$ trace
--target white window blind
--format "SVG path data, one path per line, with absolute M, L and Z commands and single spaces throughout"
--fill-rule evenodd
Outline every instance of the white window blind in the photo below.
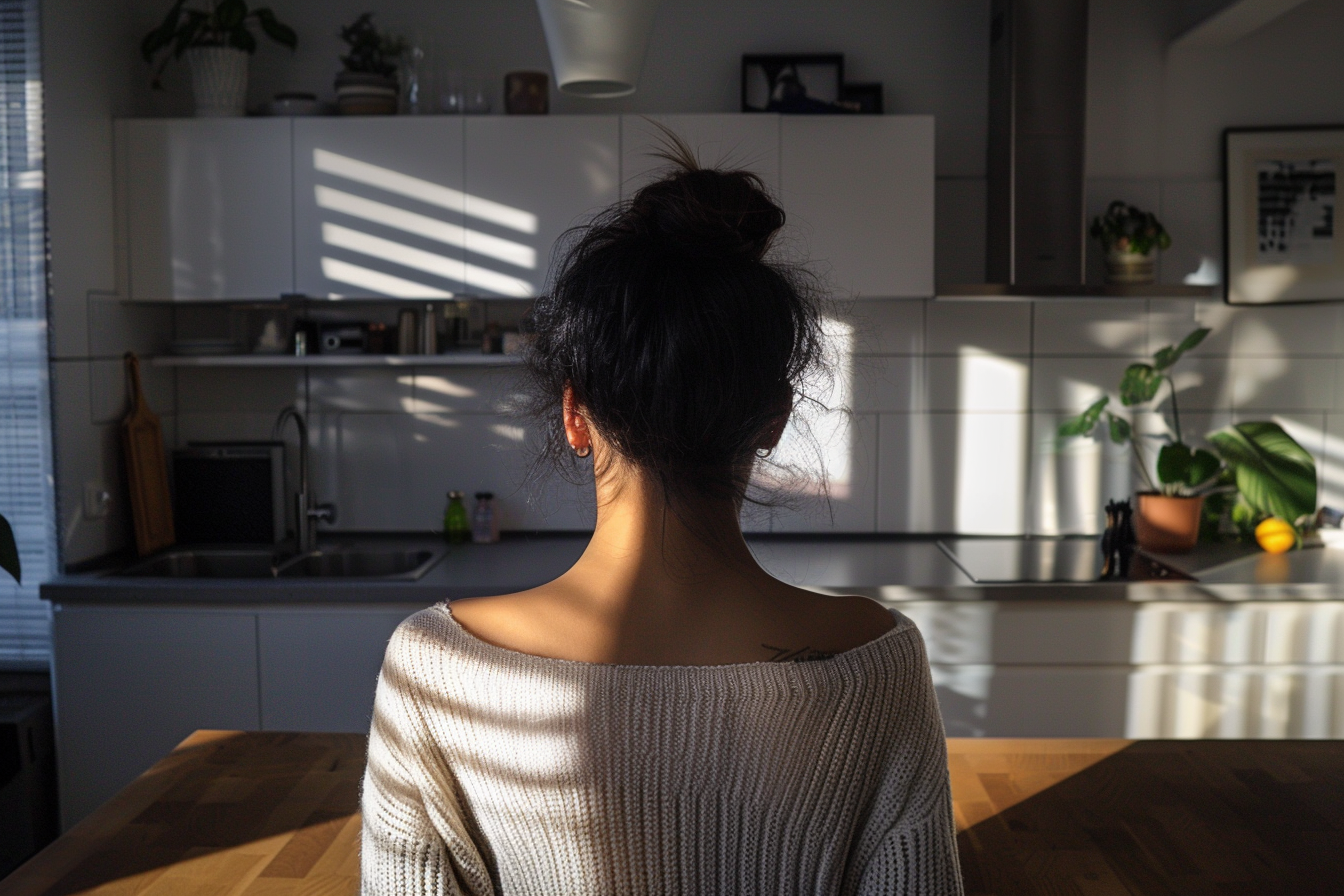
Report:
M 0 512 L 12 523 L 24 574 L 21 586 L 0 572 L 0 668 L 47 667 L 50 651 L 50 609 L 39 599 L 38 586 L 56 570 L 56 547 L 47 345 L 47 251 L 43 170 L 42 107 L 37 0 L 0 0 L 0 241 Z

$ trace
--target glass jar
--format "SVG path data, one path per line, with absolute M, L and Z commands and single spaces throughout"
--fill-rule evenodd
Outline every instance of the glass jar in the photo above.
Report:
M 474 543 L 481 544 L 495 543 L 499 541 L 499 534 L 498 521 L 494 504 L 494 495 L 489 492 L 477 492 L 475 496 L 477 503 L 472 518 L 472 539 Z

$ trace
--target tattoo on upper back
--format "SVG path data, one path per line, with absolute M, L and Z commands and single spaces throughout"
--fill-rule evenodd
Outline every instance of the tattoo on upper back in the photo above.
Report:
M 814 649 L 809 646 L 795 649 L 778 647 L 766 644 L 761 644 L 762 648 L 772 653 L 769 662 L 802 662 L 822 660 L 831 658 L 835 654 Z

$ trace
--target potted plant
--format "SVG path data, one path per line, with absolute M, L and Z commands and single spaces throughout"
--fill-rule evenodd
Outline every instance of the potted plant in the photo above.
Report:
M 372 23 L 372 13 L 364 13 L 352 23 L 341 28 L 340 37 L 348 46 L 347 54 L 340 57 L 344 68 L 335 79 L 338 109 L 341 114 L 356 115 L 396 114 L 398 101 L 398 81 L 396 75 L 401 58 L 409 46 L 403 38 L 378 30 Z
M 1129 420 L 1108 411 L 1109 396 L 1102 397 L 1077 416 L 1062 423 L 1057 431 L 1062 438 L 1092 434 L 1104 415 L 1110 439 L 1117 444 L 1129 444 L 1147 489 L 1138 494 L 1134 517 L 1136 537 L 1141 548 L 1158 552 L 1182 552 L 1192 550 L 1198 539 L 1204 494 L 1220 487 L 1221 459 L 1204 448 L 1191 448 L 1184 440 L 1174 386 L 1169 372 L 1184 354 L 1200 344 L 1210 331 L 1202 327 L 1187 335 L 1179 344 L 1158 350 L 1151 363 L 1133 363 L 1123 373 L 1118 394 L 1124 407 L 1153 405 L 1164 382 L 1171 387 L 1172 434 L 1157 454 L 1154 480 L 1142 447 L 1142 439 Z
M 0 568 L 10 574 L 16 582 L 21 582 L 21 566 L 16 543 L 11 526 L 4 516 L 0 514 Z
M 1277 423 L 1270 421 L 1248 421 L 1223 428 L 1207 437 L 1226 465 L 1225 476 L 1235 483 L 1233 494 L 1219 510 L 1226 514 L 1228 528 L 1239 537 L 1250 537 L 1265 520 L 1277 520 L 1294 531 L 1297 543 L 1316 523 L 1317 480 L 1314 458 Z
M 186 57 L 191 73 L 196 116 L 236 116 L 244 114 L 247 88 L 247 60 L 257 50 L 257 41 L 248 24 L 254 22 L 267 37 L 292 50 L 297 47 L 297 36 L 293 29 L 279 21 L 268 7 L 249 9 L 245 0 L 211 0 L 205 10 L 188 8 L 185 0 L 176 0 L 159 26 L 142 38 L 141 55 L 152 64 L 156 56 L 161 56 L 153 75 L 152 85 L 160 90 L 162 72 L 170 60 Z
M 1089 235 L 1100 242 L 1106 253 L 1106 282 L 1113 284 L 1132 284 L 1151 283 L 1154 279 L 1154 254 L 1171 246 L 1171 238 L 1154 215 L 1119 200 L 1111 203 L 1104 215 L 1093 219 Z

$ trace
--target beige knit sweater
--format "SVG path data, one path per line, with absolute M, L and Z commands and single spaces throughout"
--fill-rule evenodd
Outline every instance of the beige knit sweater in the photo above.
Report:
M 443 604 L 413 615 L 398 628 L 388 647 L 377 690 L 363 793 L 362 876 L 364 894 L 483 894 L 543 896 L 790 894 L 960 894 L 943 730 L 921 638 L 912 622 L 896 613 L 896 628 L 873 641 L 830 658 L 807 662 L 693 666 L 600 665 L 531 656 L 487 644 L 461 629 Z

